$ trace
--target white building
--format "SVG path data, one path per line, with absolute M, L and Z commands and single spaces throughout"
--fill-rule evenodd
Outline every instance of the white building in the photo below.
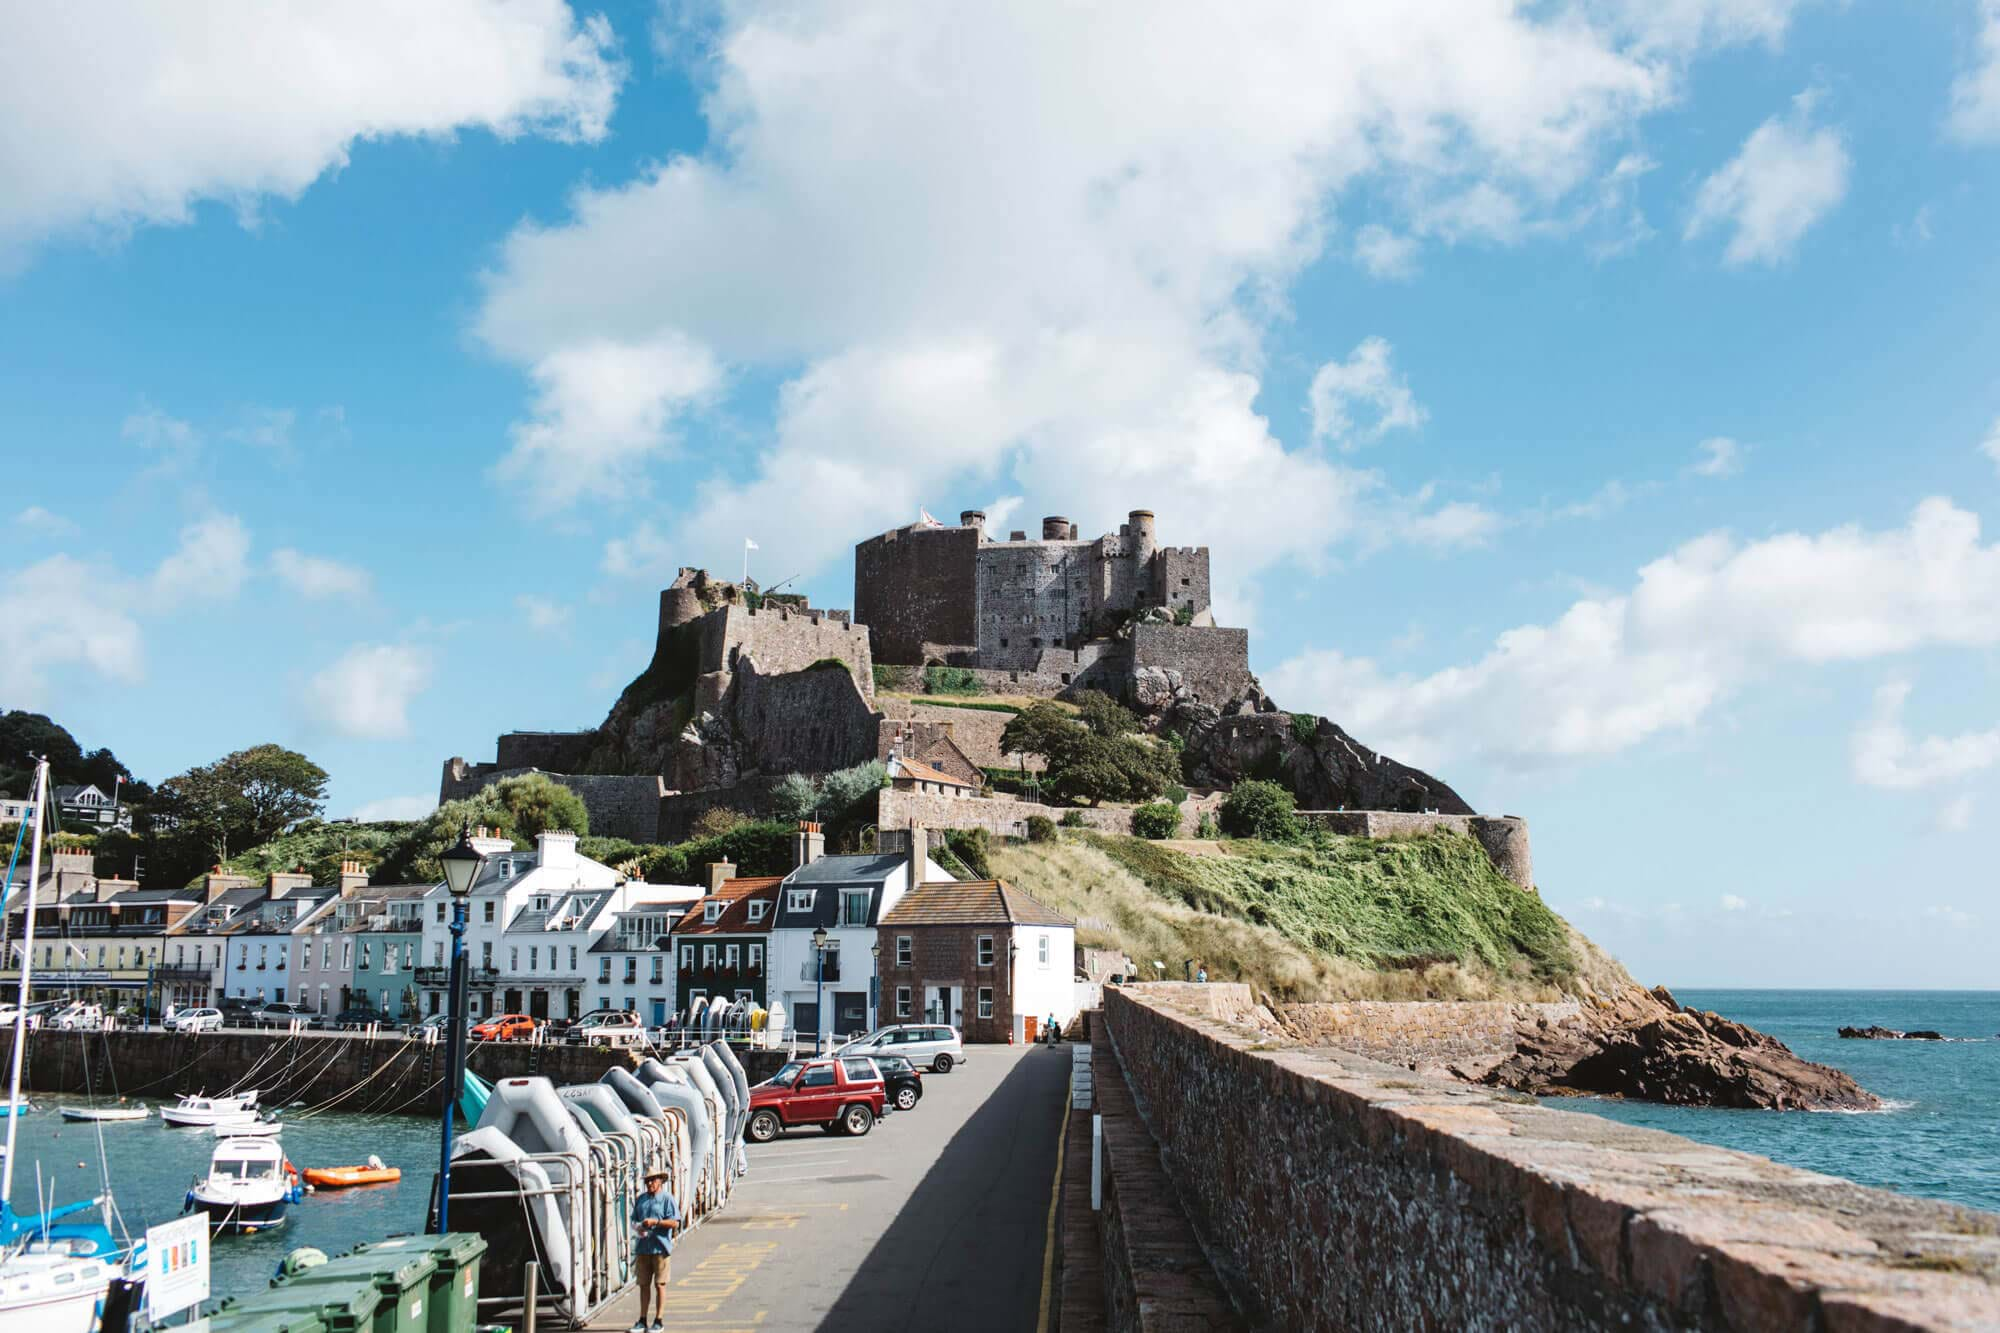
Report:
M 647 1026 L 662 1026 L 679 1006 L 670 932 L 690 907 L 707 895 L 702 886 L 631 883 L 625 888 L 626 903 L 613 911 L 588 954 L 589 982 L 586 994 L 592 1008 L 620 1009 L 635 1013 Z

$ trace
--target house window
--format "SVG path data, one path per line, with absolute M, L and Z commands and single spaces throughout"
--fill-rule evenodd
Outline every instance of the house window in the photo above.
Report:
M 483 941 L 482 946 L 482 967 L 490 971 L 494 968 L 493 955 L 494 946 L 492 941 Z
M 661 983 L 663 979 L 663 959 L 657 954 L 651 958 L 650 981 L 655 984 Z
M 364 940 L 361 946 L 359 966 L 360 970 L 371 970 L 372 943 Z
M 994 990 L 990 987 L 983 987 L 978 990 L 977 1008 L 978 1016 L 983 1019 L 989 1019 L 993 1017 L 994 1009 Z
M 548 912 L 550 900 L 547 895 L 538 895 L 532 899 L 532 909 L 539 912 Z
M 788 901 L 787 910 L 794 913 L 808 912 L 812 910 L 813 904 L 813 891 L 809 889 L 795 889 L 788 892 Z
M 994 937 L 990 935 L 981 935 L 976 938 L 976 962 L 979 967 L 992 967 L 995 959 Z
M 433 957 L 433 965 L 442 967 L 444 960 L 443 954 L 444 950 L 444 946 L 442 942 L 434 942 Z
M 609 957 L 600 958 L 599 980 L 600 984 L 608 984 L 611 976 L 611 961 Z
M 694 965 L 694 945 L 683 945 L 680 952 L 680 969 L 691 969 Z
M 867 890 L 842 892 L 842 902 L 841 925 L 849 927 L 865 927 L 868 922 L 868 912 L 870 895 Z
M 578 965 L 578 947 L 572 944 L 569 948 L 569 968 L 573 973 Z
M 895 995 L 896 1016 L 906 1018 L 911 1015 L 912 993 L 912 988 L 908 986 L 897 986 Z
M 913 963 L 913 936 L 900 935 L 896 937 L 895 950 L 895 962 L 898 967 L 910 967 Z
M 483 922 L 489 924 L 495 922 L 495 902 L 489 899 L 483 903 Z
M 704 915 L 703 919 L 706 924 L 714 924 L 720 920 L 725 904 L 712 901 L 705 904 L 703 911 Z
M 529 950 L 529 971 L 537 970 L 539 963 L 539 950 L 537 946 L 531 946 Z
M 737 969 L 740 965 L 739 957 L 740 951 L 738 944 L 731 943 L 725 946 L 723 951 L 725 968 L 732 971 Z
M 637 976 L 637 959 L 628 955 L 624 961 L 624 980 L 626 984 L 632 984 L 636 982 Z
M 406 971 L 415 967 L 416 941 L 405 941 L 403 952 L 403 965 Z
M 346 971 L 352 967 L 352 941 L 343 939 L 341 951 L 341 968 Z
M 1038 965 L 1044 968 L 1048 967 L 1050 963 L 1050 938 L 1047 934 L 1043 934 L 1038 937 Z
M 436 904 L 436 920 L 440 923 L 444 923 L 447 918 L 447 904 L 441 901 Z
M 711 969 L 715 966 L 716 954 L 716 945 L 711 943 L 702 945 L 702 966 L 706 969 Z
M 764 919 L 768 904 L 764 901 L 760 899 L 749 902 L 747 906 L 748 918 L 751 923 L 759 923 Z
M 321 970 L 332 970 L 332 941 L 323 941 L 321 960 Z
M 509 972 L 515 972 L 519 970 L 519 951 L 518 946 L 511 946 L 509 957 Z
M 755 971 L 761 968 L 763 960 L 763 944 L 753 942 L 747 946 L 748 950 L 748 966 L 750 970 Z

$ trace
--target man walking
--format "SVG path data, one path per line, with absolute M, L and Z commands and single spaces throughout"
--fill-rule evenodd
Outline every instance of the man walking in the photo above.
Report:
M 675 1199 L 667 1189 L 668 1175 L 663 1171 L 654 1171 L 645 1177 L 646 1192 L 635 1202 L 631 1218 L 635 1233 L 635 1264 L 640 1300 L 640 1317 L 631 1327 L 630 1333 L 662 1333 L 665 1292 L 668 1285 L 673 1237 L 681 1225 Z

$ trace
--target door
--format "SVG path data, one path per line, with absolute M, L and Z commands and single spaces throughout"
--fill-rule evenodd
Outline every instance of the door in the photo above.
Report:
M 664 998 L 654 997 L 651 1001 L 651 1025 L 655 1027 L 663 1026 L 666 1021 L 666 1002 Z
M 565 1017 L 572 1019 L 581 1017 L 583 1013 L 581 993 L 578 989 L 571 988 L 565 991 Z
M 538 1021 L 547 1020 L 549 1007 L 547 990 L 538 988 L 531 992 L 529 998 L 529 1015 Z
M 832 1119 L 839 1109 L 840 1091 L 832 1064 L 810 1067 L 804 1072 L 802 1084 L 793 1097 L 784 1102 L 787 1119 L 795 1123 L 823 1123 Z
M 799 1037 L 806 1040 L 814 1040 L 819 1031 L 819 1005 L 812 1001 L 801 1001 L 794 1005 L 792 1011 L 792 1031 Z
M 863 991 L 841 991 L 834 994 L 833 1033 L 836 1040 L 845 1035 L 858 1035 L 867 1033 L 867 993 Z

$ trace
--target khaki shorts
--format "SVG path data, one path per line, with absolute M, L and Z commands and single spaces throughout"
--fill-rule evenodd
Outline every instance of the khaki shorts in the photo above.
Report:
M 670 1264 L 670 1255 L 646 1253 L 635 1256 L 635 1280 L 642 1285 L 650 1283 L 664 1284 L 669 1280 Z

